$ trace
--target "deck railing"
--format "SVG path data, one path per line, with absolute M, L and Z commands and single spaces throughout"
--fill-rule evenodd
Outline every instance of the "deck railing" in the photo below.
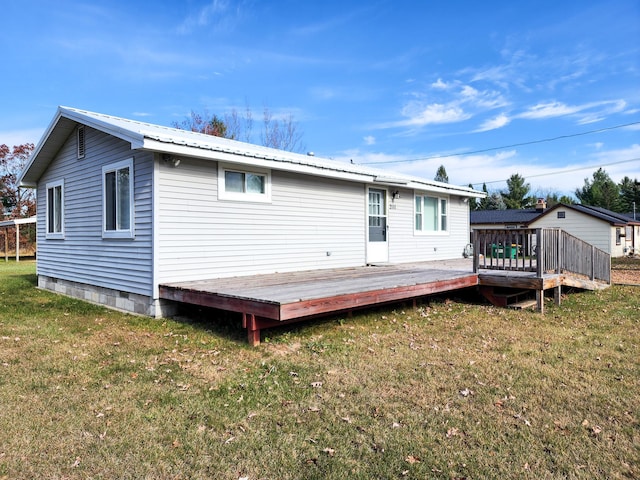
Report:
M 474 272 L 483 269 L 535 272 L 537 277 L 541 277 L 546 273 L 569 273 L 586 276 L 590 279 L 610 283 L 610 255 L 588 243 L 560 229 L 549 228 L 528 229 L 479 229 L 473 231 L 474 261 Z

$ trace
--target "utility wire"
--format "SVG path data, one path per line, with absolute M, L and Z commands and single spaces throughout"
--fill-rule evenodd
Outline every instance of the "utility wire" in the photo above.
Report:
M 559 175 L 568 173 L 597 168 L 614 165 L 632 162 L 635 161 L 640 161 L 640 156 L 635 158 L 629 159 L 598 165 L 592 165 L 581 167 L 571 168 L 573 169 L 558 170 L 545 173 L 530 175 L 526 175 L 525 179 L 541 177 L 555 175 Z M 503 180 L 499 180 L 473 183 L 472 185 L 477 185 L 499 183 L 507 182 L 507 178 Z
M 508 145 L 458 153 L 439 155 L 410 159 L 406 159 L 372 162 L 362 162 L 361 165 L 376 164 L 407 163 L 442 158 L 454 157 L 459 156 L 475 154 L 504 149 L 535 144 L 550 142 L 570 138 L 592 134 L 636 125 L 640 125 L 640 121 L 624 124 L 593 130 L 543 139 L 524 142 Z

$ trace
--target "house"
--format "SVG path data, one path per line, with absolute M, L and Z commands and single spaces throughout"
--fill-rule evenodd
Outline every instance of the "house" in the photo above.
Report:
M 545 210 L 546 204 L 543 199 L 539 199 L 535 207 L 536 208 L 522 209 L 492 210 L 483 210 L 471 211 L 470 218 L 471 227 L 475 229 L 504 229 L 525 228 L 528 224 Z
M 580 205 L 571 205 L 559 204 L 547 209 L 543 200 L 539 200 L 535 209 L 513 210 L 491 210 L 470 212 L 471 229 L 552 228 L 560 228 L 572 235 L 591 244 L 615 257 L 640 253 L 640 221 L 636 221 L 629 217 L 603 208 Z
M 120 309 L 156 317 L 171 314 L 173 304 L 160 298 L 159 286 L 168 282 L 193 281 L 251 275 L 457 258 L 461 257 L 469 238 L 469 198 L 481 198 L 483 193 L 467 188 L 345 163 L 281 151 L 221 138 L 60 106 L 21 176 L 21 186 L 37 188 L 37 271 L 39 287 Z
M 583 240 L 608 253 L 613 257 L 618 257 L 640 253 L 640 221 L 635 221 L 622 214 L 598 207 L 579 205 L 570 205 L 558 204 L 545 211 L 529 223 L 530 228 L 552 227 L 559 228 Z

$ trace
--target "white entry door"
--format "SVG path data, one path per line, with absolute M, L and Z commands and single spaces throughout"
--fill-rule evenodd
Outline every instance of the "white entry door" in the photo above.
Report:
M 368 217 L 367 248 L 367 263 L 388 262 L 387 207 L 387 194 L 386 190 L 373 188 L 368 188 L 368 209 L 367 213 Z

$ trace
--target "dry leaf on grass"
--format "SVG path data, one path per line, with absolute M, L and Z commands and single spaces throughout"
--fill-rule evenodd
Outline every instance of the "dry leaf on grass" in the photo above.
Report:
M 332 457 L 333 456 L 335 455 L 335 450 L 331 448 L 328 447 L 323 449 L 323 452 Z
M 408 455 L 404 460 L 410 464 L 420 463 L 420 459 L 419 458 L 412 455 Z

